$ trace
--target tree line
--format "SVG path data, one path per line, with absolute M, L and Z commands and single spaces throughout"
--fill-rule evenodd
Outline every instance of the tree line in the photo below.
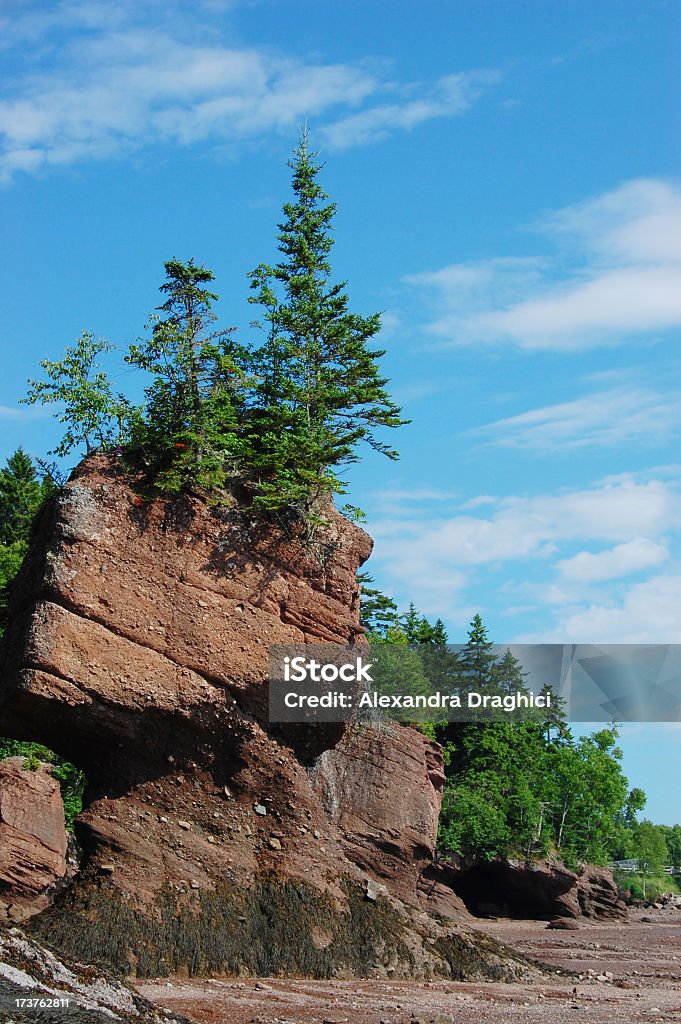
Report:
M 614 724 L 582 737 L 574 737 L 559 703 L 554 700 L 550 711 L 541 711 L 530 721 L 486 722 L 422 722 L 417 726 L 441 744 L 447 769 L 437 843 L 442 853 L 491 859 L 496 856 L 540 857 L 553 854 L 572 867 L 584 861 L 599 864 L 630 858 L 638 861 L 639 871 L 625 882 L 636 892 L 652 878 L 660 879 L 662 863 L 672 864 L 681 872 L 681 826 L 659 826 L 637 817 L 646 805 L 646 794 L 638 787 L 630 788 L 622 769 L 617 729 Z M 359 575 L 362 586 L 361 619 L 375 651 L 383 645 L 407 645 L 431 648 L 430 659 L 419 663 L 443 690 L 474 685 L 489 692 L 510 693 L 525 690 L 522 666 L 509 650 L 499 655 L 479 614 L 470 623 L 466 645 L 460 651 L 447 650 L 448 636 L 443 620 L 431 622 L 412 605 L 401 615 L 394 601 L 379 591 L 367 573 Z

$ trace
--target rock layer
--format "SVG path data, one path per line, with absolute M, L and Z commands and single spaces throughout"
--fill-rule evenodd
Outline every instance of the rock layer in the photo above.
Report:
M 13 598 L 2 672 L 2 733 L 42 741 L 73 761 L 88 774 L 87 808 L 76 824 L 85 857 L 82 874 L 57 906 L 36 920 L 35 930 L 80 956 L 101 955 L 139 973 L 159 973 L 169 961 L 177 969 L 317 972 L 357 972 L 356 949 L 364 949 L 364 970 L 411 974 L 438 973 L 501 976 L 518 963 L 472 937 L 454 936 L 416 907 L 432 898 L 433 886 L 422 874 L 432 861 L 443 766 L 438 748 L 418 733 L 395 726 L 379 736 L 334 725 L 274 727 L 267 722 L 268 645 L 275 643 L 363 643 L 356 571 L 371 551 L 370 537 L 329 508 L 326 526 L 304 535 L 260 523 L 240 507 L 215 508 L 197 496 L 144 501 L 114 464 L 98 456 L 85 461 L 41 519 Z M 454 913 L 459 907 L 439 893 L 438 911 Z

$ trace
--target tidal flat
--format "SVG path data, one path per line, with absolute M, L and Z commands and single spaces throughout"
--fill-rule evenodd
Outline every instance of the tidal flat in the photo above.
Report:
M 477 929 L 562 972 L 527 983 L 469 983 L 366 980 L 221 979 L 198 980 L 175 978 L 135 983 L 135 988 L 150 1000 L 203 1024 L 425 1024 L 478 1024 L 497 1021 L 602 1024 L 630 1024 L 681 1020 L 681 912 L 648 910 L 632 913 L 629 923 L 584 924 L 574 931 L 547 930 L 545 921 L 493 920 L 476 922 Z

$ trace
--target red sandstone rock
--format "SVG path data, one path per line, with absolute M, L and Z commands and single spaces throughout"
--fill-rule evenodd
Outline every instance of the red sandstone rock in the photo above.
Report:
M 116 901 L 154 916 L 153 904 L 164 894 L 201 912 L 199 900 L 225 886 L 244 893 L 264 878 L 290 879 L 315 888 L 341 918 L 349 911 L 348 879 L 360 891 L 385 892 L 388 903 L 373 896 L 377 914 L 396 913 L 407 929 L 391 971 L 423 973 L 444 962 L 433 943 L 446 932 L 432 928 L 425 913 L 405 910 L 404 903 L 460 911 L 456 901 L 420 874 L 432 861 L 443 776 L 440 750 L 415 731 L 394 725 L 384 731 L 343 734 L 343 725 L 270 727 L 267 720 L 268 646 L 275 643 L 363 643 L 356 572 L 371 550 L 370 537 L 329 507 L 327 524 L 310 541 L 258 523 L 239 507 L 216 508 L 197 497 L 159 498 L 139 508 L 129 481 L 101 456 L 86 460 L 41 520 L 18 583 L 5 640 L 1 693 L 2 732 L 42 741 L 78 764 L 89 776 L 88 805 L 76 826 L 86 856 L 81 877 L 69 890 L 69 921 L 80 920 L 86 930 L 98 905 L 104 920 Z M 470 975 L 483 968 L 489 951 L 468 958 Z M 320 949 L 329 941 L 326 933 L 311 940 Z
M 478 861 L 472 858 L 453 858 L 449 864 L 439 865 L 442 881 L 461 897 L 471 912 L 477 916 L 508 916 L 520 918 L 589 918 L 603 920 L 626 920 L 627 911 L 611 872 L 606 868 L 586 865 L 578 872 L 568 869 L 564 864 L 552 860 L 528 861 L 499 858 L 489 861 Z
M 412 903 L 424 897 L 425 890 L 419 884 L 420 874 L 433 860 L 444 777 L 444 764 L 439 746 L 417 731 L 386 723 L 382 729 L 350 728 L 337 745 L 323 753 L 317 760 L 311 772 L 312 783 L 320 795 L 323 807 L 330 820 L 339 826 L 343 850 L 350 859 L 382 882 L 399 897 Z
M 601 920 L 626 920 L 628 915 L 627 907 L 609 869 L 592 865 L 585 865 L 578 874 L 574 886 L 563 896 L 558 898 L 556 902 L 558 913 L 570 916 Z
M 15 921 L 22 920 L 44 909 L 67 873 L 66 855 L 67 839 L 64 822 L 64 810 L 58 782 L 49 774 L 49 766 L 41 765 L 34 771 L 27 769 L 23 758 L 13 757 L 0 762 L 0 915 Z

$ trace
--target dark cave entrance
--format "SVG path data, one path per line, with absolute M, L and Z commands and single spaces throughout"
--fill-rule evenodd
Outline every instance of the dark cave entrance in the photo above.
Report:
M 539 872 L 533 871 L 531 865 L 522 866 L 501 862 L 479 862 L 466 869 L 455 871 L 447 881 L 456 894 L 460 896 L 469 912 L 475 917 L 506 917 L 518 919 L 549 919 L 557 914 L 556 899 L 571 886 L 566 878 L 564 887 L 555 879 L 549 884 L 547 878 Z

